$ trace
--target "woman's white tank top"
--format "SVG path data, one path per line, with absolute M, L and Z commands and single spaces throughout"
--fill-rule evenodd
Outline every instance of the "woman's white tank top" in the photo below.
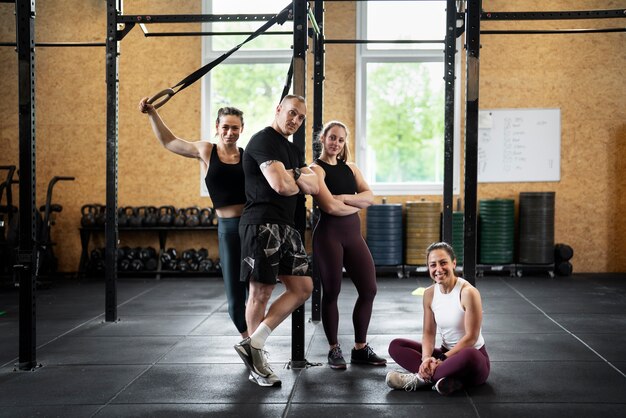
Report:
M 465 312 L 461 304 L 461 288 L 466 281 L 459 277 L 455 286 L 451 292 L 447 294 L 442 293 L 439 285 L 434 284 L 434 294 L 431 307 L 433 311 L 438 330 L 442 338 L 442 346 L 448 349 L 452 349 L 465 334 Z M 473 348 L 480 349 L 484 344 L 484 340 L 481 329 L 477 340 Z

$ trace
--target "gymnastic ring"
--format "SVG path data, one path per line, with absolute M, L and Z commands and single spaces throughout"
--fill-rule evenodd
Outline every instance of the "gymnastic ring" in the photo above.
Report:
M 157 109 L 164 105 L 175 93 L 173 89 L 168 88 L 161 91 L 150 98 L 145 102 L 148 104 L 153 104 L 154 109 Z M 161 97 L 165 97 L 163 99 L 155 103 L 154 102 Z

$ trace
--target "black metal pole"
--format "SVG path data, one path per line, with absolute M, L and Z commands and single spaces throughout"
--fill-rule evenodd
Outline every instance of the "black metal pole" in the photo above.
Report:
M 444 148 L 444 168 L 443 191 L 442 241 L 452 244 L 452 223 L 453 201 L 454 159 L 454 127 L 455 105 L 455 61 L 457 32 L 456 27 L 457 15 L 456 0 L 447 0 L 446 34 L 444 54 L 445 56 L 444 71 L 445 91 L 445 107 Z
M 35 28 L 35 0 L 31 1 L 16 1 L 17 48 L 19 69 L 18 81 L 19 97 L 19 192 L 19 241 L 18 258 L 15 269 L 19 279 L 20 292 L 19 299 L 19 362 L 18 366 L 20 370 L 29 370 L 36 367 L 36 290 L 35 251 L 34 244 L 36 240 L 36 179 L 35 114 L 35 80 L 34 76 L 35 66 L 34 32 Z
M 313 77 L 313 111 L 312 144 L 313 160 L 317 159 L 321 154 L 321 148 L 315 145 L 315 139 L 323 127 L 323 107 L 325 70 L 324 53 L 324 17 L 323 0 L 315 0 L 314 16 L 317 22 L 319 29 L 319 34 L 313 34 L 313 50 L 314 54 Z M 321 282 L 314 262 L 313 269 L 313 277 L 314 287 L 311 299 L 311 315 L 312 321 L 321 321 Z M 315 220 L 319 219 L 319 208 L 314 202 L 312 207 L 311 228 L 314 227 Z
M 306 97 L 306 61 L 307 39 L 307 0 L 293 0 L 293 23 L 294 27 L 293 46 L 293 90 L 294 94 Z M 291 368 L 302 368 L 306 367 L 305 350 L 305 320 L 304 303 L 292 313 L 292 345 Z M 304 243 L 304 234 L 306 227 L 306 211 L 304 196 L 300 195 L 296 209 L 296 228 L 299 230 Z M 298 147 L 304 157 L 306 137 L 305 132 L 306 130 L 304 125 L 294 134 L 293 141 Z
M 463 273 L 465 279 L 475 285 L 477 250 L 477 175 L 478 141 L 479 86 L 479 62 L 480 40 L 480 24 L 481 0 L 467 2 L 466 45 L 467 68 L 466 83 L 466 114 L 465 137 L 465 190 L 464 259 Z
M 117 28 L 117 17 L 122 11 L 122 0 L 107 0 L 106 76 L 107 95 L 106 140 L 106 209 L 105 244 L 105 321 L 112 322 L 117 321 L 117 249 L 118 231 L 117 220 L 118 146 L 118 103 L 119 85 L 118 76 L 119 50 Z

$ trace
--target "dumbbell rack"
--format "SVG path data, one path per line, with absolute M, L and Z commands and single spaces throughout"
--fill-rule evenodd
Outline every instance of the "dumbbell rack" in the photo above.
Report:
M 145 271 L 133 272 L 131 271 L 119 272 L 125 274 L 138 274 L 147 275 L 145 274 L 155 275 L 158 280 L 162 273 L 172 274 L 176 274 L 176 271 L 166 270 L 162 270 L 161 256 L 166 248 L 167 237 L 169 232 L 210 230 L 217 231 L 217 226 L 198 226 L 190 227 L 186 226 L 182 227 L 166 226 L 147 226 L 135 227 L 121 226 L 117 229 L 121 232 L 157 232 L 159 239 L 158 262 L 157 269 L 153 271 Z M 104 227 L 100 226 L 84 226 L 79 228 L 81 244 L 81 253 L 78 272 L 79 277 L 85 277 L 89 258 L 89 244 L 92 234 L 97 233 L 104 233 Z M 183 274 L 200 274 L 199 272 L 194 272 L 188 271 Z M 202 272 L 203 275 L 210 275 L 211 273 Z

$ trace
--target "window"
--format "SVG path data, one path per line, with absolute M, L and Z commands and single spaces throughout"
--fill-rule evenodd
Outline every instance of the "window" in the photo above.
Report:
M 357 122 L 359 135 L 357 155 L 358 163 L 368 182 L 376 194 L 441 194 L 443 189 L 444 155 L 444 111 L 445 97 L 443 41 L 445 37 L 446 11 L 446 2 L 368 1 L 357 5 L 358 39 L 382 40 L 426 40 L 434 42 L 382 44 L 360 44 L 357 48 Z M 458 161 L 459 103 L 456 99 L 454 192 L 458 193 L 459 174 Z
M 260 35 L 237 51 L 222 63 L 210 71 L 202 80 L 202 138 L 212 138 L 215 133 L 215 117 L 219 108 L 225 106 L 235 106 L 244 112 L 244 130 L 237 144 L 243 149 L 252 135 L 271 123 L 274 109 L 278 102 L 284 86 L 293 53 L 291 47 L 293 40 L 293 34 L 278 34 L 276 35 Z M 272 15 L 281 11 L 288 3 L 284 0 L 265 0 L 261 2 L 222 0 L 203 0 L 203 14 L 257 14 Z M 245 40 L 249 35 L 217 35 L 203 37 L 203 65 L 209 63 Z M 266 22 L 231 22 L 203 23 L 203 32 L 253 32 Z M 287 21 L 282 25 L 276 24 L 270 28 L 268 32 L 289 32 L 293 30 L 293 22 Z M 203 181 L 201 181 L 201 195 L 208 195 Z
M 245 124 L 244 131 L 239 141 L 239 146 L 244 148 L 250 136 L 271 123 L 274 108 L 278 104 L 286 79 L 292 54 L 293 35 L 261 35 L 242 47 L 203 78 L 203 88 L 202 131 L 204 139 L 214 136 L 215 116 L 219 108 L 225 106 L 233 106 L 243 110 Z M 204 0 L 203 9 L 204 14 L 261 14 L 272 15 L 281 11 L 288 4 L 283 0 L 265 0 L 261 2 L 221 0 Z M 203 65 L 217 58 L 246 39 L 249 35 L 220 35 L 218 36 L 204 36 L 203 41 Z M 203 24 L 203 31 L 218 32 L 253 32 L 266 21 L 258 22 L 216 22 Z M 281 25 L 277 24 L 271 27 L 268 32 L 281 32 L 292 31 L 293 25 L 290 20 Z

